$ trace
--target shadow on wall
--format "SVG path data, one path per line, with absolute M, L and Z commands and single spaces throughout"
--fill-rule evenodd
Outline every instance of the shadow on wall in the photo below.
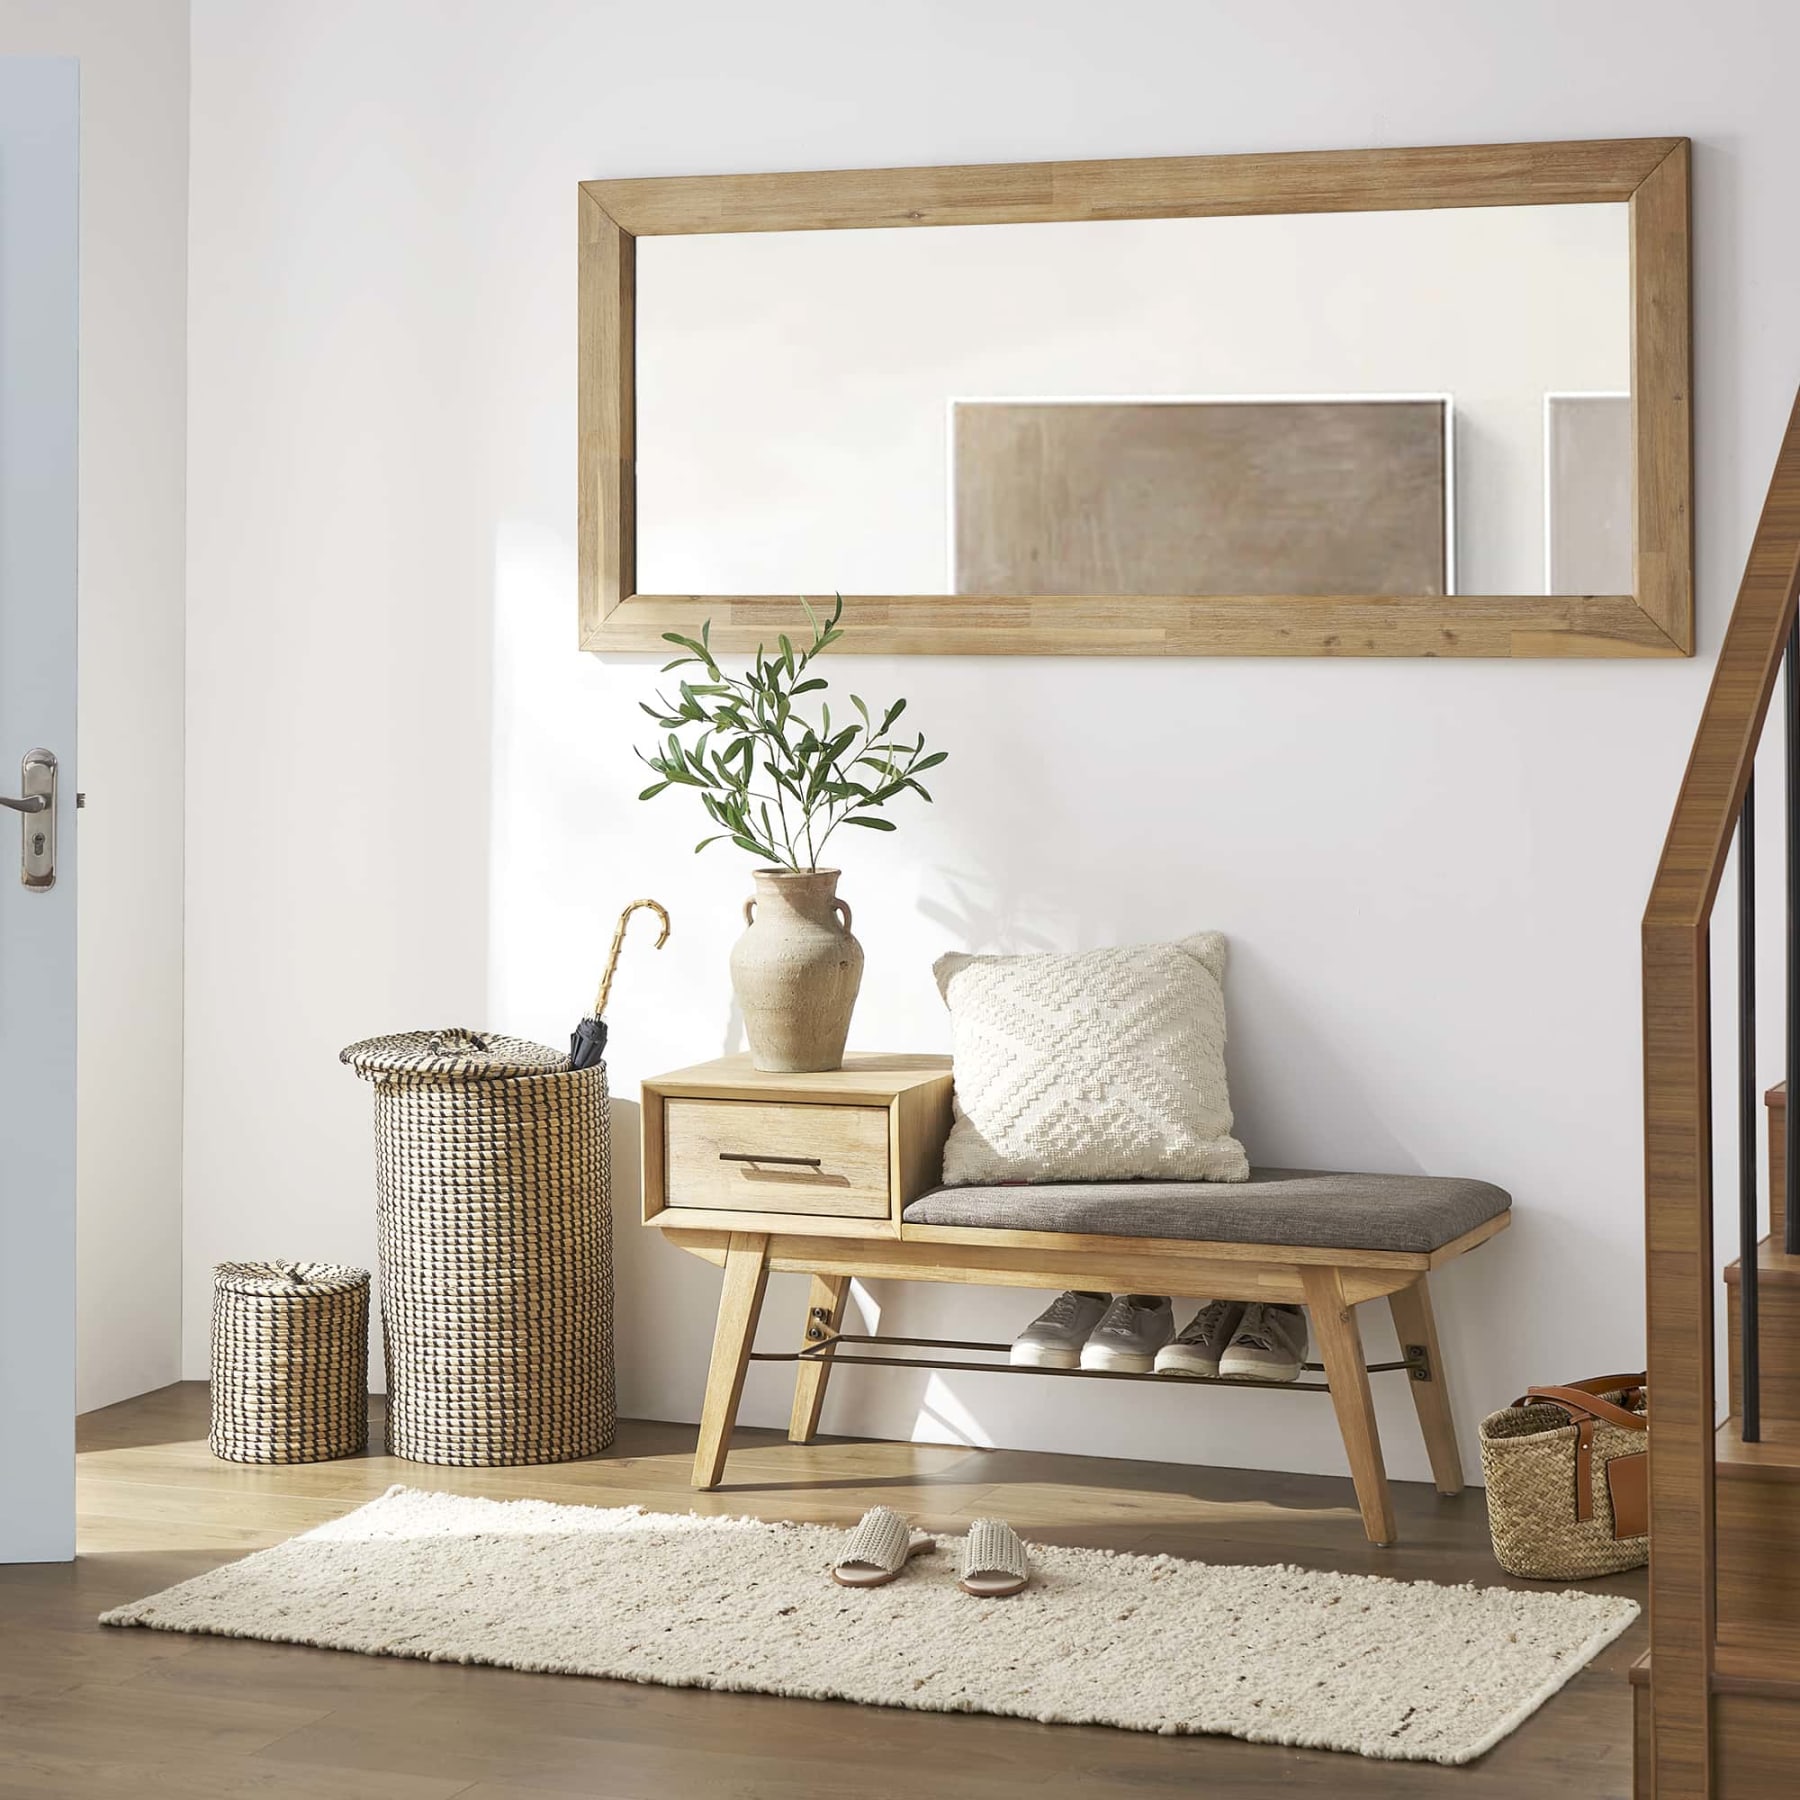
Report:
M 945 891 L 942 899 L 924 895 L 917 904 L 920 915 L 944 930 L 953 941 L 945 949 L 1004 954 L 1057 951 L 1080 941 L 1081 914 L 1067 907 L 1047 907 L 1039 890 L 997 882 L 987 876 L 945 869 L 936 874 Z
M 1415 1151 L 1381 1118 L 1351 1050 L 1322 1031 L 1316 1010 L 1282 981 L 1274 964 L 1252 943 L 1232 939 L 1224 984 L 1227 1010 L 1227 1071 L 1237 1137 L 1244 1143 L 1254 1166 L 1325 1166 L 1397 1174 L 1482 1173 L 1424 1169 Z M 1343 1139 L 1322 1154 L 1315 1147 L 1320 1111 L 1336 1120 Z

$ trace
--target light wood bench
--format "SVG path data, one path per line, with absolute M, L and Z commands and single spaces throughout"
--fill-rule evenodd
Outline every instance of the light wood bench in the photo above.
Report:
M 1373 1543 L 1391 1544 L 1396 1532 L 1368 1376 L 1390 1368 L 1407 1374 L 1438 1492 L 1459 1493 L 1464 1477 L 1427 1284 L 1429 1272 L 1477 1247 L 1510 1224 L 1509 1200 L 1499 1189 L 1474 1181 L 1257 1170 L 1248 1184 L 1153 1183 L 946 1189 L 936 1186 L 951 1113 L 949 1058 L 860 1054 L 830 1074 L 765 1075 L 739 1055 L 661 1076 L 643 1084 L 644 1222 L 724 1272 L 692 1481 L 705 1490 L 720 1483 L 770 1271 L 811 1276 L 798 1350 L 775 1359 L 797 1363 L 790 1439 L 804 1443 L 814 1435 L 833 1364 L 890 1360 L 926 1368 L 977 1368 L 989 1364 L 887 1358 L 841 1347 L 1004 1349 L 840 1335 L 851 1280 L 920 1280 L 1052 1290 L 1067 1288 L 1305 1304 L 1325 1379 L 1334 1406 L 1366 1532 Z M 1368 1367 L 1354 1308 L 1385 1297 L 1402 1347 L 1402 1362 Z M 1176 1389 L 1180 1378 L 1060 1372 L 1069 1378 L 1154 1380 Z M 1190 1381 L 1186 1386 L 1255 1385 L 1276 1393 L 1294 1390 L 1269 1384 Z

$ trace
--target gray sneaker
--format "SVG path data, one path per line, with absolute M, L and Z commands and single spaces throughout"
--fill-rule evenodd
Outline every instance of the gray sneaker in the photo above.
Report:
M 1080 1353 L 1080 1367 L 1089 1370 L 1150 1373 L 1155 1356 L 1174 1336 L 1173 1308 L 1169 1297 L 1128 1294 L 1115 1296 L 1106 1313 L 1087 1340 Z
M 1084 1291 L 1066 1291 L 1015 1338 L 1010 1351 L 1011 1363 L 1022 1366 L 1073 1369 L 1079 1366 L 1082 1347 L 1097 1324 L 1107 1312 L 1111 1295 Z
M 1308 1322 L 1301 1306 L 1254 1303 L 1247 1306 L 1241 1322 L 1220 1359 L 1219 1374 L 1280 1383 L 1298 1380 L 1308 1344 Z
M 1156 1373 L 1216 1379 L 1220 1371 L 1220 1357 L 1238 1328 L 1246 1309 L 1244 1302 L 1217 1300 L 1205 1304 L 1171 1342 L 1157 1352 L 1154 1367 Z

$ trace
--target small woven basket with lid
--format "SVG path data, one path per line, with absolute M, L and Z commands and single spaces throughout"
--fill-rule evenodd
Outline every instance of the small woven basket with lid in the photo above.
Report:
M 610 1446 L 615 1429 L 610 1182 L 605 1066 L 570 1070 L 567 1055 L 536 1043 L 460 1030 L 400 1034 L 351 1045 L 340 1058 L 375 1087 L 380 1292 L 388 1398 L 387 1448 L 398 1457 L 435 1464 L 490 1466 L 560 1462 L 596 1454 Z
M 222 1459 L 258 1463 L 294 1463 L 330 1460 L 360 1453 L 367 1442 L 369 1273 L 326 1263 L 226 1262 L 215 1269 L 211 1343 L 211 1452 Z

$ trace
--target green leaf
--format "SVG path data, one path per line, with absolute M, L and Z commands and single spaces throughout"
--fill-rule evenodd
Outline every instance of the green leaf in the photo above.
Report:
M 916 769 L 922 771 L 938 766 L 947 760 L 948 752 L 944 751 L 939 751 L 927 756 L 914 765 Z
M 696 844 L 694 853 L 698 854 L 711 844 L 722 840 L 727 834 L 720 833 L 708 836 Z
M 842 818 L 841 823 L 886 832 L 892 832 L 897 828 L 892 821 L 873 816 L 858 814 L 852 814 Z
M 667 779 L 655 783 L 641 791 L 638 797 L 641 800 L 647 800 L 654 797 L 666 789 L 671 784 Z

